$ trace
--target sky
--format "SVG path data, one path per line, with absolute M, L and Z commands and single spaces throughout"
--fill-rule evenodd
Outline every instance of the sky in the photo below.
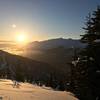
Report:
M 16 38 L 16 34 L 26 34 L 27 38 L 31 41 L 43 40 L 47 39 L 56 38 L 62 38 L 60 37 L 67 38 L 80 38 L 80 34 L 84 34 L 84 30 L 81 28 L 84 27 L 85 18 L 88 14 L 88 13 L 93 11 L 95 10 L 97 5 L 100 5 L 100 0 L 0 0 L 0 40 L 9 40 L 11 41 L 15 39 Z

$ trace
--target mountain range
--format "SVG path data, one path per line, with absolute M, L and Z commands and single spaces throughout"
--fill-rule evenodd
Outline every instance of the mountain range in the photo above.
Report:
M 12 79 L 16 79 L 20 81 L 25 81 L 25 80 L 30 82 L 35 81 L 42 81 L 42 83 L 48 84 L 48 82 L 54 82 L 49 84 L 55 84 L 55 82 L 57 87 L 57 83 L 58 85 L 60 81 L 64 81 L 64 84 L 66 84 L 66 82 L 70 81 L 71 67 L 70 65 L 72 60 L 73 60 L 73 56 L 79 52 L 80 50 L 81 49 L 85 47 L 86 45 L 83 44 L 79 41 L 81 40 L 66 39 L 60 38 L 56 38 L 58 39 L 54 39 L 37 42 L 39 41 L 37 41 L 29 43 L 25 48 L 25 49 L 23 48 L 24 53 L 21 56 L 17 55 L 11 54 L 7 52 L 0 50 L 0 77 L 4 77 Z M 23 56 L 25 57 L 22 57 Z
M 35 49 L 47 49 L 59 47 L 71 48 L 75 47 L 73 48 L 83 48 L 87 45 L 82 43 L 81 44 L 80 40 L 71 39 L 57 38 L 55 39 L 46 40 L 42 41 L 38 41 L 32 42 L 28 44 L 28 48 Z

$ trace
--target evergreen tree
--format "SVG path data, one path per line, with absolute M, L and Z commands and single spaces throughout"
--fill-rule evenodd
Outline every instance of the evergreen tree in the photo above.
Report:
M 77 62 L 76 66 L 74 65 L 75 70 L 74 72 L 74 76 L 77 76 L 74 79 L 74 88 L 75 86 L 74 94 L 75 92 L 77 96 L 78 96 L 80 100 L 99 100 L 100 98 L 100 41 L 96 41 L 99 40 L 100 40 L 100 6 L 98 6 L 96 10 L 97 11 L 95 11 L 91 14 L 93 15 L 89 14 L 86 20 L 86 27 L 82 29 L 85 29 L 86 33 L 85 35 L 82 35 L 81 41 L 86 43 L 88 44 L 86 48 L 80 52 L 80 58 Z
M 86 24 L 85 22 L 86 27 L 82 28 L 85 29 L 86 33 L 85 35 L 82 35 L 82 40 L 81 38 L 82 42 L 90 43 L 91 44 L 93 42 L 95 41 L 93 40 L 100 39 L 100 6 L 98 6 L 96 11 L 93 12 L 91 16 L 90 12 L 89 14 L 86 18 Z

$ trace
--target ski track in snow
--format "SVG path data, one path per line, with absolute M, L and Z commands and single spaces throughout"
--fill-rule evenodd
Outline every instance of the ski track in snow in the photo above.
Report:
M 11 80 L 7 80 L 1 79 L 0 82 L 0 100 L 79 100 L 77 99 L 69 93 L 64 91 L 64 92 L 59 91 L 55 91 L 50 88 L 44 88 L 37 86 L 27 83 L 20 83 L 21 87 L 20 85 L 20 88 L 13 88 L 13 82 Z

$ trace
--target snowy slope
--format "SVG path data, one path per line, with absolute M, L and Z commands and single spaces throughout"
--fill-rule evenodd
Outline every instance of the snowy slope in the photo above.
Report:
M 27 83 L 20 83 L 21 87 L 20 85 L 20 88 L 14 88 L 12 87 L 13 83 L 11 80 L 6 80 L 2 79 L 4 80 L 0 80 L 0 100 L 77 100 L 76 98 L 69 93 L 67 92 L 55 91 L 51 90 L 53 89 L 40 87 Z

